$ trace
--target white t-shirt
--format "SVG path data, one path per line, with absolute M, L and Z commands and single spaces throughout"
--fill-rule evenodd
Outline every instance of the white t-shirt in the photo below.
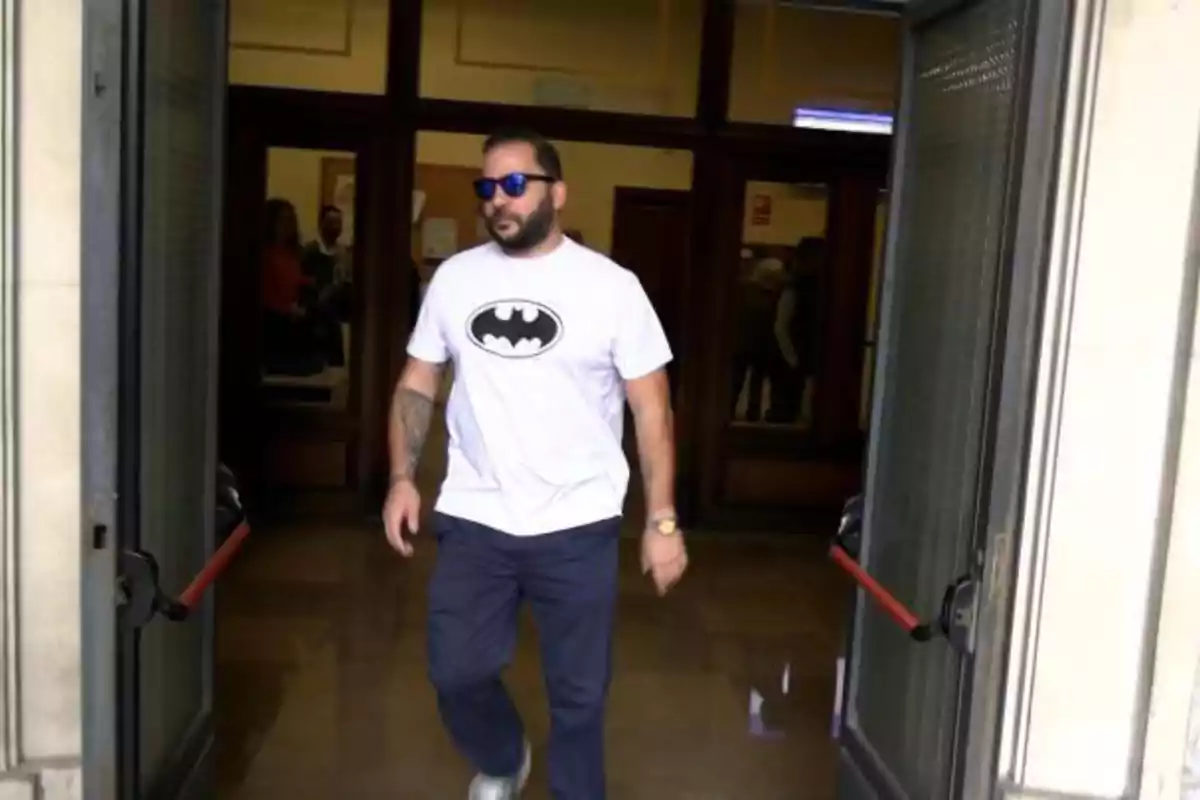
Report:
M 539 535 L 611 518 L 621 513 L 630 473 L 622 445 L 626 380 L 642 377 L 670 362 L 672 355 L 661 325 L 636 275 L 601 255 L 566 238 L 553 252 L 536 258 L 511 258 L 492 242 L 461 253 L 440 265 L 425 295 L 407 350 L 412 357 L 431 363 L 453 362 L 456 376 L 447 406 L 449 441 L 448 472 L 436 505 L 437 510 L 515 535 Z

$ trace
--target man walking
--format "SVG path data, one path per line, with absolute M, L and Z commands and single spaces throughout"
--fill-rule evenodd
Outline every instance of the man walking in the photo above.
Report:
M 686 549 L 675 519 L 673 422 L 665 367 L 672 355 L 659 321 L 636 275 L 564 236 L 559 219 L 568 194 L 555 146 L 531 131 L 496 132 L 485 142 L 483 173 L 474 185 L 492 242 L 444 261 L 429 286 L 407 349 L 410 356 L 394 394 L 389 429 L 392 471 L 384 518 L 390 544 L 405 556 L 413 552 L 404 530 L 417 533 L 420 499 L 412 479 L 432 414 L 440 366 L 452 360 L 456 375 L 447 408 L 450 462 L 433 517 L 439 555 L 429 589 L 428 666 L 444 723 L 460 750 L 480 772 L 470 786 L 470 800 L 517 798 L 530 772 L 530 751 L 521 721 L 500 679 L 515 644 L 518 604 L 527 599 L 538 627 L 551 714 L 548 766 L 552 793 L 557 800 L 603 800 L 605 792 L 603 741 L 616 594 L 620 518 L 630 472 L 621 447 L 625 400 L 633 411 L 648 514 L 642 540 L 642 566 L 662 595 L 679 580 L 687 566 Z

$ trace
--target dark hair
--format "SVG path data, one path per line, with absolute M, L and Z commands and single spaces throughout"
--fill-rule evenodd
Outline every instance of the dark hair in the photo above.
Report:
M 265 240 L 267 244 L 273 244 L 280 219 L 287 213 L 295 215 L 295 209 L 292 203 L 285 199 L 276 197 L 266 200 L 264 217 L 265 227 Z M 298 246 L 298 235 L 294 241 L 284 242 L 290 246 Z
M 342 211 L 337 205 L 327 204 L 322 206 L 319 212 L 318 221 L 322 223 L 328 215 L 332 213 L 336 213 L 340 215 Z
M 524 143 L 533 147 L 537 163 L 546 175 L 557 180 L 563 180 L 563 170 L 559 153 L 555 145 L 531 129 L 516 127 L 504 127 L 496 130 L 488 136 L 484 143 L 482 151 L 485 155 L 497 147 L 507 144 Z

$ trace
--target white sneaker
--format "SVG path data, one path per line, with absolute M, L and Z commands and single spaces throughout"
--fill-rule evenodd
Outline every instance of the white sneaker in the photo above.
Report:
M 472 781 L 469 791 L 469 800 L 517 800 L 527 781 L 531 771 L 532 753 L 530 744 L 526 742 L 524 746 L 524 760 L 521 768 L 515 776 L 500 778 L 479 774 Z

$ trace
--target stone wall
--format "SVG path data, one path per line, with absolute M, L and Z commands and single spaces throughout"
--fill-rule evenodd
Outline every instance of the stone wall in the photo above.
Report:
M 3 302 L 0 315 L 0 557 L 0 800 L 81 798 L 80 517 L 80 253 L 82 30 L 83 0 L 0 0 L 4 75 L 2 136 L 3 226 L 0 271 Z

